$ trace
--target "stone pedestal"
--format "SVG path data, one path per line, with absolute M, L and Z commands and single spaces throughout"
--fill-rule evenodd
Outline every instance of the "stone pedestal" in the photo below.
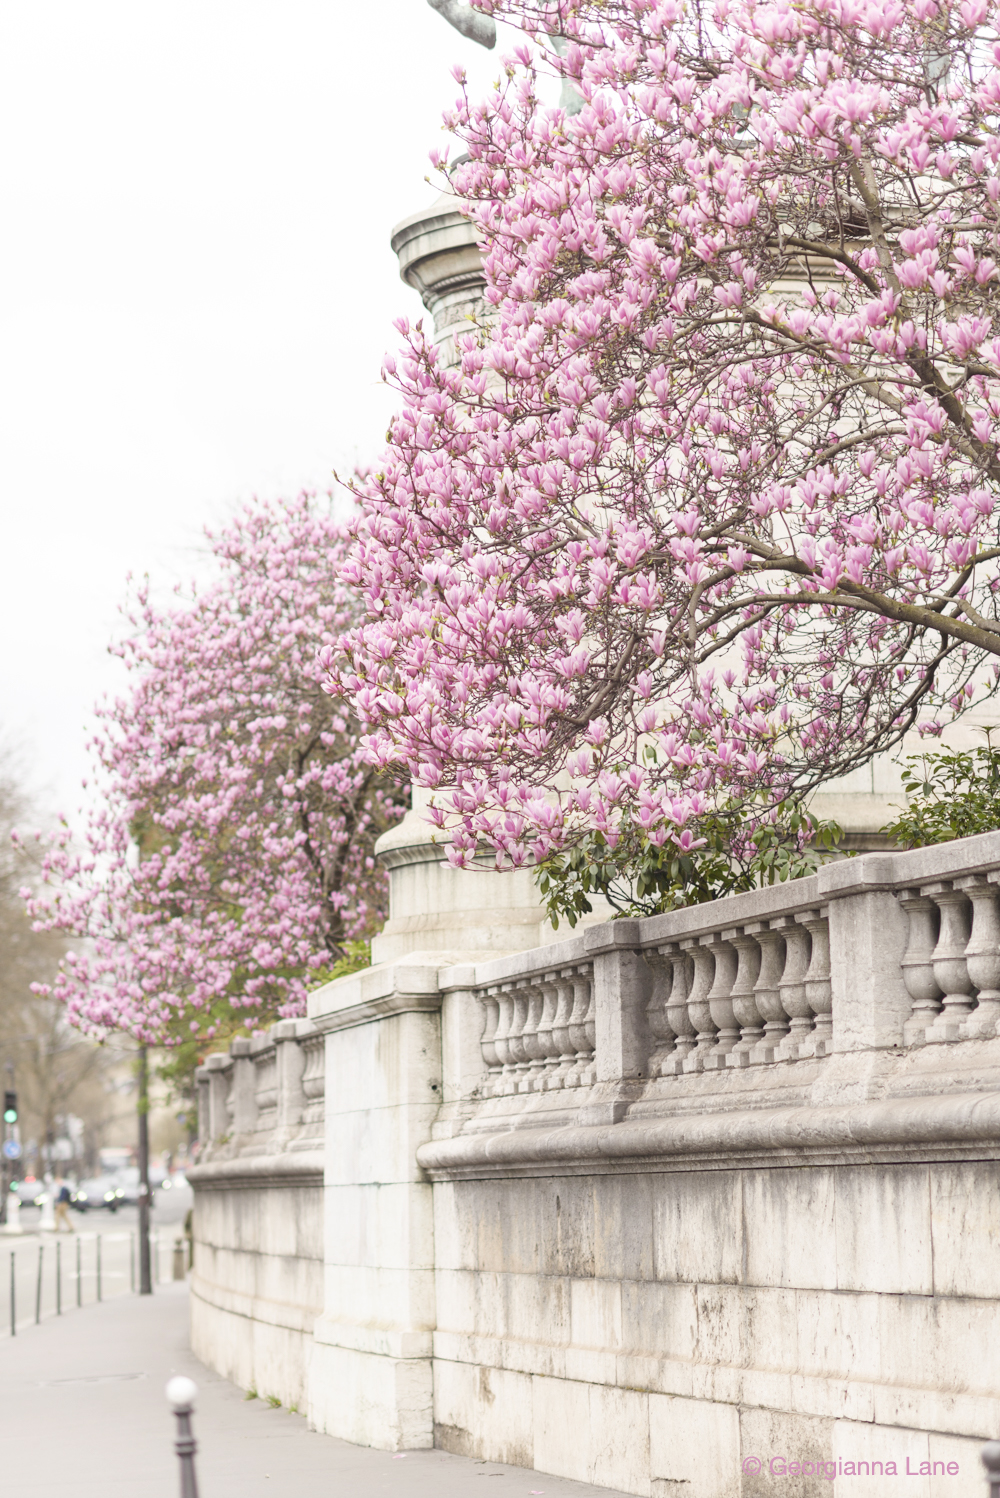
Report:
M 483 271 L 474 225 L 458 210 L 456 197 L 443 193 L 432 207 L 409 216 L 393 228 L 391 245 L 399 260 L 401 278 L 419 293 L 434 322 L 435 340 L 441 347 L 446 363 L 454 362 L 454 335 L 470 329 L 470 322 L 482 309 Z
M 392 1450 L 433 1446 L 432 1337 L 436 1322 L 432 1188 L 416 1162 L 417 1151 L 429 1138 L 443 1099 L 443 1044 L 457 1069 L 471 1075 L 480 1064 L 481 1014 L 468 991 L 442 992 L 439 974 L 455 964 L 505 956 L 556 940 L 528 871 L 501 874 L 490 868 L 453 870 L 424 815 L 429 793 L 414 789 L 414 811 L 378 841 L 377 852 L 390 874 L 390 918 L 372 946 L 374 966 L 325 986 L 309 996 L 309 1017 L 326 1036 L 325 1308 L 316 1325 L 309 1375 L 309 1420 L 316 1428 L 347 1440 Z M 589 920 L 607 919 L 604 902 Z

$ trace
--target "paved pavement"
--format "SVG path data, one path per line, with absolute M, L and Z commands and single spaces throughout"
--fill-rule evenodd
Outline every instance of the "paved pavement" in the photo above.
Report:
M 203 1367 L 189 1351 L 186 1285 L 167 1284 L 150 1297 L 127 1296 L 88 1306 L 0 1340 L 0 1493 L 9 1498 L 178 1498 L 179 1484 L 173 1446 L 173 1420 L 162 1392 L 169 1377 L 179 1372 L 195 1379 L 200 1389 L 195 1418 L 200 1498 L 487 1498 L 617 1498 L 611 1491 L 511 1467 L 430 1451 L 395 1455 L 355 1446 L 308 1431 L 304 1419 L 254 1399 Z

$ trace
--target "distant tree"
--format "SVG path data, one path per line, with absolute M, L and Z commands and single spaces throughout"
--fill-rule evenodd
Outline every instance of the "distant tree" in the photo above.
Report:
M 62 1005 L 44 991 L 53 981 L 68 944 L 59 933 L 34 930 L 20 893 L 27 879 L 34 882 L 39 871 L 36 860 L 15 848 L 11 838 L 17 827 L 39 814 L 28 794 L 14 753 L 0 753 L 0 1087 L 13 1083 L 18 1096 L 20 1137 L 26 1149 L 33 1143 L 36 1151 L 63 1132 L 67 1115 L 79 1117 L 92 1141 L 97 1144 L 111 1109 L 107 1087 L 110 1069 L 116 1060 L 70 1027 Z M 40 1165 L 36 1154 L 26 1157 L 28 1167 Z
M 85 940 L 62 961 L 52 989 L 75 1024 L 100 1030 L 118 1028 L 150 1043 L 196 1043 L 304 1011 L 305 993 L 339 964 L 359 961 L 359 947 L 381 923 L 386 907 L 386 878 L 373 857 L 374 840 L 403 813 L 406 791 L 371 765 L 363 752 L 356 720 L 322 690 L 317 652 L 357 618 L 356 599 L 341 579 L 346 537 L 324 501 L 302 495 L 292 503 L 249 506 L 227 530 L 209 537 L 218 572 L 206 590 L 193 589 L 168 609 L 156 606 L 144 582 L 128 615 L 133 632 L 116 648 L 132 678 L 130 694 L 98 709 L 102 725 L 93 743 L 100 789 L 79 848 L 66 825 L 43 855 L 44 891 L 27 895 L 35 926 Z

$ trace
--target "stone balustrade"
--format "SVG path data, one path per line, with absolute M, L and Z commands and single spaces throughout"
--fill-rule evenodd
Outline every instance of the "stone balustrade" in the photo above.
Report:
M 484 1026 L 480 1043 L 483 1060 L 488 1070 L 482 1089 L 484 1097 L 585 1087 L 596 1079 L 594 1066 L 595 1024 L 592 964 L 583 962 L 568 967 L 539 972 L 531 977 L 489 985 L 476 992 L 484 1013 Z
M 820 1104 L 835 1096 L 845 1072 L 834 1056 L 876 1051 L 884 1091 L 916 1089 L 912 1066 L 900 1058 L 943 1044 L 995 1040 L 1000 1032 L 1000 833 L 898 854 L 869 854 L 829 863 L 807 878 L 644 919 L 595 925 L 568 941 L 439 973 L 442 992 L 454 995 L 452 1024 L 474 1028 L 479 1064 L 443 1078 L 444 1109 L 435 1129 L 448 1146 L 429 1145 L 420 1160 L 432 1171 L 463 1157 L 459 1134 L 480 1136 L 487 1127 L 620 1121 L 640 1107 L 645 1115 L 694 1108 L 706 1112 L 786 1104 Z M 953 1063 L 929 1058 L 920 1072 L 946 1073 Z
M 325 1092 L 325 1059 L 323 1038 L 308 1019 L 280 1021 L 258 1037 L 233 1039 L 228 1052 L 210 1055 L 196 1073 L 202 1160 L 220 1160 L 288 1150 L 304 1150 L 322 1147 Z

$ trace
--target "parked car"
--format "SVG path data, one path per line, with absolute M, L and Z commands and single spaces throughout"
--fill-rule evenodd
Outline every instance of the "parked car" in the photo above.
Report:
M 26 1207 L 36 1205 L 40 1206 L 48 1191 L 44 1181 L 33 1177 L 29 1177 L 19 1182 L 12 1182 L 12 1188 L 17 1193 L 21 1206 Z
M 125 1192 L 116 1175 L 105 1175 L 83 1181 L 72 1195 L 71 1203 L 78 1211 L 85 1212 L 91 1209 L 105 1208 L 113 1212 L 125 1203 Z
M 127 1166 L 115 1172 L 114 1176 L 116 1189 L 120 1195 L 120 1205 L 137 1206 L 139 1199 L 140 1176 L 138 1168 L 133 1166 Z
M 115 1172 L 116 1185 L 122 1189 L 122 1205 L 138 1206 L 139 1199 L 140 1175 L 138 1167 L 128 1166 Z M 162 1185 L 165 1172 L 159 1168 L 150 1167 L 149 1176 L 151 1203 L 156 1190 Z

